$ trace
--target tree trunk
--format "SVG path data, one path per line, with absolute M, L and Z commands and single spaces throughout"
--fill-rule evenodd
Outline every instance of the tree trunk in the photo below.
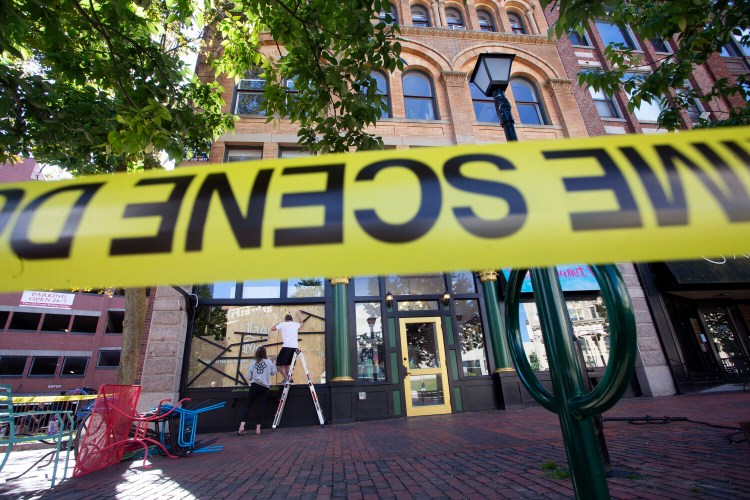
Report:
M 117 383 L 124 385 L 132 385 L 135 379 L 141 347 L 141 340 L 143 336 L 147 305 L 146 288 L 127 288 L 125 292 L 125 308 L 120 363 L 117 369 Z

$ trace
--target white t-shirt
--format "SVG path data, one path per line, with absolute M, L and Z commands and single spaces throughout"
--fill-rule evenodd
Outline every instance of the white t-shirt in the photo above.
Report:
M 276 366 L 269 359 L 265 358 L 257 362 L 253 360 L 248 371 L 248 382 L 249 384 L 253 383 L 265 386 L 266 387 L 270 387 L 270 377 L 276 374 L 277 370 Z
M 291 321 L 285 321 L 277 325 L 276 329 L 281 332 L 283 342 L 282 347 L 287 347 L 297 349 L 298 347 L 298 331 L 302 325 L 299 323 Z

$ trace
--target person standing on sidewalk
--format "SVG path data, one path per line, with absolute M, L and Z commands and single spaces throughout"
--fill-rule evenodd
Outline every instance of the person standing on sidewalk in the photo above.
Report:
M 256 351 L 255 356 L 248 371 L 248 380 L 250 384 L 250 388 L 248 396 L 247 407 L 243 415 L 237 435 L 242 435 L 246 434 L 245 426 L 250 416 L 253 405 L 257 400 L 256 435 L 261 435 L 261 424 L 266 401 L 270 390 L 270 377 L 277 373 L 276 367 L 267 357 L 266 351 L 265 347 L 259 347 Z
M 288 313 L 285 317 L 285 321 L 277 324 L 270 329 L 273 331 L 280 331 L 282 338 L 282 347 L 276 361 L 276 366 L 284 378 L 284 384 L 289 384 L 294 383 L 289 378 L 290 367 L 294 353 L 298 350 L 298 333 L 302 325 L 301 319 L 302 311 L 297 312 L 299 322 L 293 321 L 293 317 Z

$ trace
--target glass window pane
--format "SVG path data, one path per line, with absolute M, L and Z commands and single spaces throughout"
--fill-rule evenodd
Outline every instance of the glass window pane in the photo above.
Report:
M 357 372 L 359 381 L 368 382 L 386 381 L 386 356 L 380 303 L 372 303 L 356 303 L 355 308 L 355 319 L 357 354 L 358 367 Z
M 398 311 L 411 311 L 434 310 L 439 310 L 438 301 L 432 300 L 433 301 L 427 300 L 429 301 L 398 301 Z
M 435 322 L 425 322 L 423 323 L 408 323 L 405 325 L 406 329 L 406 334 L 409 368 L 417 369 L 440 368 L 440 360 L 436 337 Z
M 304 353 L 307 366 L 313 383 L 325 383 L 325 308 L 323 304 L 303 304 L 292 308 L 288 305 L 271 305 L 200 307 L 196 316 L 191 337 L 190 355 L 186 388 L 237 387 L 247 386 L 247 371 L 253 356 L 258 347 L 265 346 L 270 359 L 274 362 L 281 346 L 281 336 L 279 331 L 271 331 L 272 327 L 279 322 L 289 313 L 296 317 L 296 309 L 300 309 L 303 323 L 299 333 L 300 348 Z M 299 384 L 307 383 L 302 369 L 295 374 L 295 381 Z M 280 384 L 282 380 L 277 374 L 271 383 Z
M 34 357 L 29 372 L 29 376 L 54 376 L 57 369 L 58 357 Z
M 597 110 L 600 116 L 604 118 L 617 118 L 618 116 L 615 111 L 614 104 L 609 100 L 595 100 L 594 102 Z
M 211 284 L 198 286 L 196 292 L 197 295 L 202 298 L 223 299 L 234 299 L 236 295 L 236 287 L 237 283 L 233 281 L 227 281 L 225 282 L 218 282 Z
M 421 120 L 434 120 L 434 113 L 433 104 L 431 99 L 421 99 L 405 98 L 405 111 L 406 118 Z
M 581 46 L 590 46 L 586 36 L 580 36 L 577 31 L 572 31 L 567 34 L 572 45 Z
M 668 46 L 666 42 L 662 39 L 658 37 L 650 39 L 650 41 L 655 51 L 659 53 L 672 53 Z
M 401 276 L 392 275 L 385 278 L 385 289 L 390 292 L 395 296 L 413 295 L 434 294 L 441 294 L 446 290 L 443 275 L 423 275 Z
M 64 359 L 63 366 L 60 373 L 61 376 L 81 376 L 85 375 L 86 369 L 89 359 L 88 357 L 65 357 Z
M 474 277 L 473 273 L 469 272 L 457 272 L 448 274 L 449 281 L 451 284 L 451 294 L 476 293 Z
M 537 105 L 529 104 L 517 104 L 517 108 L 519 115 L 520 120 L 522 124 L 543 124 L 540 116 L 539 110 Z
M 310 152 L 306 149 L 294 148 L 279 148 L 279 158 L 290 158 L 307 157 L 311 156 Z
M 354 283 L 354 290 L 355 296 L 380 296 L 379 278 L 370 276 L 372 277 L 355 277 L 353 281 Z
M 261 109 L 261 105 L 263 101 L 263 94 L 255 92 L 238 92 L 236 98 L 236 103 L 235 114 L 242 114 L 265 115 Z
M 403 87 L 405 96 L 418 97 L 432 97 L 432 89 L 429 80 L 423 75 L 413 72 L 406 74 L 403 78 Z
M 444 392 L 442 384 L 442 377 L 438 375 L 419 375 L 410 377 L 410 389 L 412 401 L 412 406 L 421 406 L 440 405 L 444 404 Z
M 537 102 L 537 98 L 533 90 L 530 85 L 526 81 L 517 79 L 510 82 L 510 84 L 513 97 L 516 102 Z
M 484 123 L 499 123 L 499 119 L 493 103 L 487 102 L 474 101 L 473 103 L 476 121 Z
M 307 278 L 305 279 L 290 279 L 288 282 L 287 297 L 291 298 L 308 297 L 324 297 L 324 278 Z
M 262 148 L 231 148 L 227 150 L 227 162 L 248 161 L 262 159 Z
M 461 345 L 461 354 L 463 373 L 466 376 L 489 375 L 489 370 L 485 350 L 485 344 L 481 318 L 479 312 L 478 300 L 454 300 L 456 317 Z
M 604 21 L 595 21 L 595 24 L 604 43 L 608 45 L 615 44 L 623 44 L 628 48 L 634 49 L 635 46 L 626 29 L 611 24 Z
M 514 13 L 508 13 L 509 23 L 510 23 L 512 32 L 519 34 L 524 34 L 525 30 L 522 22 L 520 16 Z
M 280 294 L 281 284 L 280 280 L 257 280 L 255 281 L 244 281 L 242 285 L 242 298 L 252 298 L 256 299 L 263 298 L 279 298 Z

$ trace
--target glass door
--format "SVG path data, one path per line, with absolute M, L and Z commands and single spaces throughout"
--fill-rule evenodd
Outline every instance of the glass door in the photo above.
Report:
M 451 407 L 440 318 L 401 318 L 399 321 L 402 351 L 402 361 L 405 371 L 404 384 L 407 415 L 411 416 L 441 414 L 451 413 Z
M 717 307 L 701 307 L 700 312 L 715 354 L 718 358 L 723 371 L 731 375 L 750 376 L 750 364 L 747 356 L 743 351 L 735 326 L 726 308 L 719 306 Z

